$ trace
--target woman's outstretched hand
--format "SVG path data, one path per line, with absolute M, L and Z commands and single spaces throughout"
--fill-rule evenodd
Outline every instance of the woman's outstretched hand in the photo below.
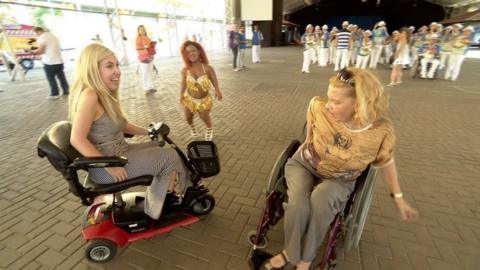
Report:
M 216 91 L 215 94 L 216 99 L 219 101 L 221 101 L 223 98 L 222 93 L 220 91 Z
M 402 220 L 412 220 L 418 218 L 419 214 L 419 213 L 417 210 L 410 206 L 408 202 L 402 198 L 397 198 L 396 197 L 395 202 L 399 210 L 400 214 Z
M 114 178 L 116 182 L 121 182 L 127 179 L 128 177 L 127 171 L 122 167 L 105 167 L 106 171 Z

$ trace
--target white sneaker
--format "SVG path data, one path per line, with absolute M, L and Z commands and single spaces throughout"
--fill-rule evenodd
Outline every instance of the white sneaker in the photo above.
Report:
M 52 100 L 58 99 L 61 97 L 58 95 L 50 95 L 52 96 L 48 96 L 47 99 Z

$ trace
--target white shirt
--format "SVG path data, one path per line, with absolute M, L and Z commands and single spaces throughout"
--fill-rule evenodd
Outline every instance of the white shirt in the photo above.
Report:
M 40 45 L 44 45 L 45 47 L 45 51 L 43 55 L 42 56 L 42 61 L 44 64 L 51 65 L 62 64 L 64 63 L 61 52 L 60 45 L 58 40 L 54 35 L 49 32 L 44 32 L 44 33 L 40 35 L 37 39 L 37 43 Z

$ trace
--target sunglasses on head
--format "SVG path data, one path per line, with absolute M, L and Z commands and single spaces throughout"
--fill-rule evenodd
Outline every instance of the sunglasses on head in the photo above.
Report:
M 345 68 L 342 68 L 337 74 L 338 79 L 343 82 L 350 84 L 352 86 L 354 86 L 355 82 L 354 81 L 353 74 Z

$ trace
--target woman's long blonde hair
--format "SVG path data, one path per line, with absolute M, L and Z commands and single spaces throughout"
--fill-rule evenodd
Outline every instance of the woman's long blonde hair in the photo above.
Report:
M 389 106 L 389 97 L 384 91 L 383 86 L 378 77 L 366 69 L 354 68 L 352 67 L 345 70 L 351 74 L 352 81 L 346 82 L 342 76 L 337 75 L 330 78 L 329 82 L 331 86 L 352 89 L 349 93 L 350 96 L 356 99 L 357 105 L 354 120 L 358 126 L 364 126 L 381 118 L 386 114 Z
M 81 92 L 86 89 L 93 89 L 97 95 L 100 103 L 109 117 L 118 124 L 126 119 L 119 102 L 119 91 L 111 91 L 104 82 L 100 76 L 99 65 L 102 60 L 115 54 L 111 50 L 100 44 L 95 43 L 87 46 L 81 52 L 76 65 L 76 71 L 74 80 L 70 90 L 69 101 L 69 119 L 73 119 Z

